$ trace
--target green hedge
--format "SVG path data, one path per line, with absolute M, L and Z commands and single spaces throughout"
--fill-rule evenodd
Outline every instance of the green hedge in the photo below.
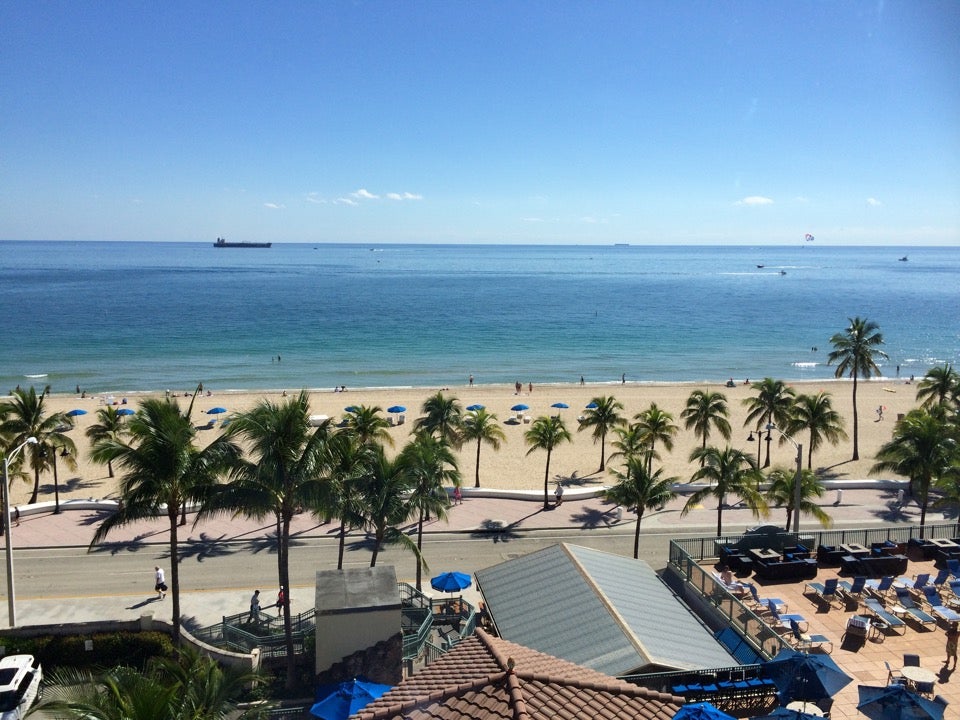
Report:
M 98 668 L 125 665 L 143 670 L 151 657 L 175 657 L 175 647 L 170 637 L 162 632 L 116 632 L 86 635 L 56 636 L 42 636 L 26 638 L 0 636 L 0 645 L 5 646 L 7 655 L 16 654 L 28 654 L 36 656 L 45 667 L 57 667 Z M 91 652 L 84 648 L 88 640 L 93 643 Z

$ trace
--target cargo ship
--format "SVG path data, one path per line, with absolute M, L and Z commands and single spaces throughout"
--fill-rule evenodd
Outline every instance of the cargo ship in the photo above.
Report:
M 214 244 L 214 247 L 223 248 L 270 248 L 273 244 L 270 242 L 229 242 L 224 238 L 219 238 L 219 236 Z

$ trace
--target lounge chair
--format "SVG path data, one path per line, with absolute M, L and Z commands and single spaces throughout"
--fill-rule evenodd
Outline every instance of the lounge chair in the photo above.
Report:
M 960 600 L 960 579 L 948 580 L 947 584 L 950 590 L 953 595 L 955 600 Z
M 778 598 L 761 598 L 758 593 L 756 586 L 750 582 L 745 585 L 749 588 L 749 596 L 745 598 L 750 608 L 756 611 L 766 611 L 770 602 L 773 602 L 778 612 L 784 612 L 787 608 L 787 604 Z
M 893 631 L 900 629 L 903 635 L 906 631 L 906 623 L 900 618 L 886 610 L 882 604 L 877 600 L 873 598 L 865 598 L 863 601 L 866 610 L 879 620 L 886 624 Z
M 804 623 L 807 627 L 800 628 L 804 633 L 808 629 L 809 624 L 803 616 L 799 614 L 781 614 L 776 610 L 776 606 L 771 602 L 768 602 L 768 608 L 771 614 L 771 619 L 777 629 L 783 628 L 792 631 L 792 623 Z
M 819 600 L 828 604 L 833 602 L 838 599 L 838 578 L 828 578 L 824 583 L 814 582 L 808 582 L 804 591 L 806 595 L 806 588 L 808 588 L 816 594 Z
M 889 592 L 893 586 L 894 578 L 893 576 L 885 576 L 879 580 L 873 579 L 868 579 L 865 584 L 865 590 L 879 598 L 885 597 Z
M 725 583 L 720 573 L 714 571 L 712 574 L 717 584 L 725 589 L 730 593 L 741 599 L 748 594 L 748 587 L 752 587 L 752 585 L 735 581 L 731 583 Z
M 937 625 L 937 620 L 933 617 L 921 609 L 915 602 L 907 589 L 897 588 L 896 591 L 897 601 L 910 617 L 923 625 Z
M 900 577 L 895 583 L 895 589 L 902 588 L 918 593 L 922 592 L 922 588 L 929 583 L 930 573 L 922 573 L 915 576 L 913 579 L 905 577 Z
M 942 600 L 936 588 L 932 586 L 926 586 L 923 590 L 926 601 L 931 606 L 931 613 L 937 617 L 947 622 L 960 622 L 960 614 L 948 607 L 944 605 Z
M 936 576 L 929 584 L 939 588 L 945 583 L 950 576 L 951 572 L 950 569 L 945 567 L 939 570 L 938 574 Z
M 796 621 L 791 620 L 790 623 L 792 637 L 795 642 L 795 646 L 797 650 L 808 650 L 815 647 L 819 648 L 823 648 L 828 645 L 826 649 L 827 654 L 831 654 L 833 649 L 833 642 L 827 636 L 820 634 L 816 634 L 812 635 L 803 633 Z
M 840 593 L 846 598 L 853 600 L 858 600 L 862 598 L 864 594 L 867 578 L 864 576 L 856 576 L 852 584 L 846 581 L 842 581 L 838 583 Z
M 946 565 L 951 574 L 955 578 L 960 579 L 960 559 L 954 558 L 950 558 L 946 560 Z

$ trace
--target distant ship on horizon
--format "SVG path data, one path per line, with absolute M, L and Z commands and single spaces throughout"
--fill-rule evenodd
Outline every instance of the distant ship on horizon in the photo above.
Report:
M 229 242 L 224 238 L 218 237 L 213 247 L 224 248 L 270 248 L 273 244 L 270 242 Z

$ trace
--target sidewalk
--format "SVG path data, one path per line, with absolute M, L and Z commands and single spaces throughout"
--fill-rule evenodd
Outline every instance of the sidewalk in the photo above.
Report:
M 632 534 L 636 516 L 624 510 L 618 523 L 615 507 L 596 497 L 583 498 L 575 490 L 566 492 L 563 504 L 545 511 L 541 500 L 465 497 L 463 503 L 450 508 L 448 522 L 433 520 L 424 525 L 427 533 L 520 532 L 551 529 L 585 533 L 610 528 Z M 157 619 L 170 619 L 172 602 L 169 596 L 162 601 L 141 592 L 135 595 L 76 598 L 35 599 L 18 604 L 18 626 L 116 619 L 134 620 L 149 612 Z M 24 515 L 19 526 L 11 528 L 15 548 L 86 547 L 107 510 L 73 509 L 64 503 L 62 512 Z M 887 490 L 844 490 L 842 505 L 833 506 L 834 492 L 828 493 L 824 509 L 834 518 L 834 527 L 868 527 L 884 524 L 909 524 L 918 522 L 919 509 L 913 504 L 897 510 L 894 492 Z M 644 516 L 642 526 L 645 533 L 676 537 L 689 534 L 712 535 L 716 527 L 717 507 L 711 503 L 680 518 L 685 498 L 680 497 L 659 512 L 649 511 Z M 181 592 L 181 607 L 185 628 L 207 627 L 245 607 L 247 595 L 233 590 Z M 216 543 L 256 540 L 275 533 L 274 523 L 227 517 L 207 521 L 194 528 L 188 514 L 188 525 L 182 528 L 181 541 Z M 167 539 L 166 518 L 118 529 L 108 537 L 109 544 L 166 545 Z M 783 525 L 786 511 L 774 508 L 766 520 L 756 520 L 748 510 L 734 507 L 723 510 L 723 530 L 734 533 L 759 524 Z M 307 514 L 296 516 L 291 532 L 298 537 L 335 537 L 337 525 L 319 523 Z M 927 522 L 933 524 L 946 521 L 941 511 L 928 511 Z M 464 598 L 476 604 L 480 599 L 474 587 L 464 592 Z M 802 527 L 809 530 L 820 529 L 819 525 L 804 517 Z

